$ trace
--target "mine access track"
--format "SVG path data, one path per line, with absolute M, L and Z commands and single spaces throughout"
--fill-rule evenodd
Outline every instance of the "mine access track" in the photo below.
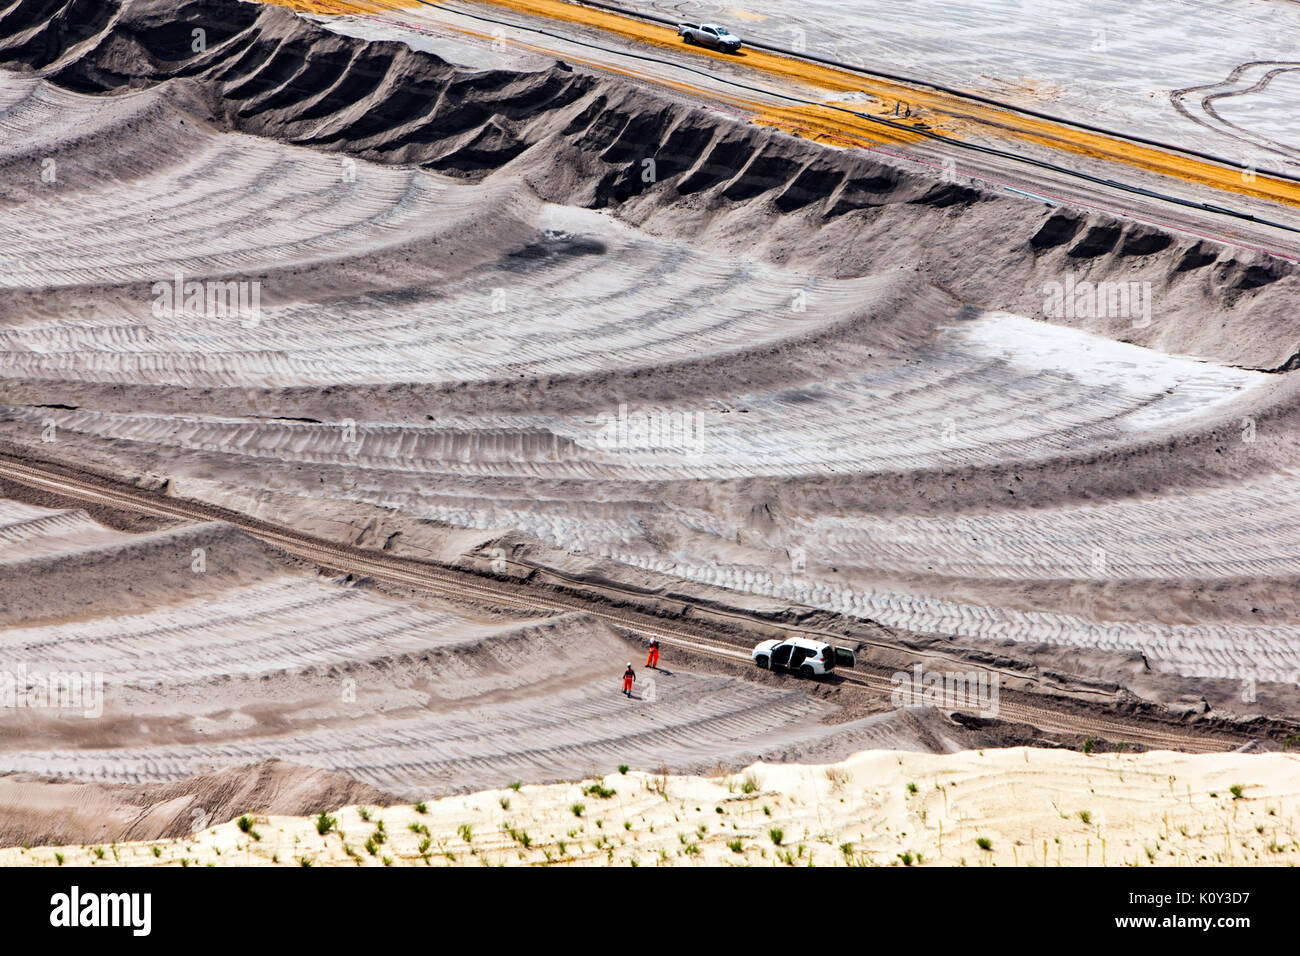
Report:
M 202 522 L 223 521 L 262 541 L 319 567 L 452 598 L 467 599 L 531 612 L 584 613 L 604 621 L 619 630 L 645 636 L 713 658 L 750 663 L 751 653 L 745 648 L 653 620 L 647 615 L 617 610 L 581 597 L 544 592 L 525 584 L 500 580 L 469 571 L 323 539 L 218 507 L 129 486 L 100 477 L 74 473 L 61 466 L 34 464 L 0 453 L 0 476 L 31 488 L 132 513 Z M 1030 725 L 1044 732 L 1068 735 L 1093 735 L 1152 748 L 1196 752 L 1219 752 L 1237 749 L 1253 738 L 1203 732 L 1117 716 L 1100 717 L 1004 699 L 999 703 L 997 719 Z M 887 696 L 895 689 L 892 680 L 876 675 L 836 672 L 835 679 Z M 807 629 L 765 621 L 761 625 L 805 634 Z

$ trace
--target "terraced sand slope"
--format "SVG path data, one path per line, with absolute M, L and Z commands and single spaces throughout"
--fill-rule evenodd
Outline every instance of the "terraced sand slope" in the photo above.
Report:
M 178 525 L 147 533 L 129 533 L 106 528 L 80 509 L 50 509 L 0 498 L 0 586 L 4 594 L 0 607 L 0 622 L 9 627 L 22 623 L 38 623 L 79 629 L 89 617 L 157 607 L 175 600 L 194 600 L 249 585 L 267 575 L 285 575 L 287 560 L 222 524 Z
M 1116 0 L 1047 0 L 1030 5 L 1013 0 L 955 3 L 948 0 L 885 0 L 873 4 L 865 24 L 861 5 L 841 0 L 818 0 L 793 7 L 778 0 L 751 0 L 739 8 L 722 0 L 653 1 L 637 6 L 667 17 L 728 23 L 741 36 L 859 65 L 949 84 L 1057 115 L 1249 162 L 1296 170 L 1298 154 L 1286 108 L 1287 73 L 1236 101 L 1201 103 L 1204 94 L 1253 87 L 1266 71 L 1300 65 L 1300 13 L 1293 4 L 1248 0 L 1203 4 L 1171 3 L 1132 4 Z M 1234 129 L 1214 114 L 1248 113 Z M 1191 88 L 1184 97 L 1170 95 Z M 1175 107 L 1185 100 L 1186 113 Z
M 1140 341 L 1259 366 L 1283 365 L 1294 352 L 1297 323 L 1287 301 L 1300 280 L 1283 261 L 1100 215 L 1046 209 L 1035 201 L 931 179 L 856 151 L 828 150 L 562 64 L 528 72 L 462 69 L 396 42 L 371 42 L 334 33 L 283 9 L 232 0 L 120 0 L 20 0 L 0 15 L 0 67 L 35 71 L 65 90 L 94 94 L 163 87 L 164 96 L 197 114 L 156 131 L 162 147 L 136 158 L 130 178 L 177 154 L 202 122 L 386 164 L 412 163 L 467 179 L 522 180 L 548 201 L 613 210 L 623 219 L 665 238 L 698 237 L 714 248 L 784 262 L 816 265 L 819 273 L 847 277 L 882 271 L 881 263 L 914 263 L 925 278 L 974 303 L 1041 316 L 1044 284 L 1075 270 L 1089 277 L 1149 281 L 1158 289 L 1164 314 L 1180 320 L 1122 330 Z M 307 223 L 311 188 L 289 203 L 272 173 L 256 175 L 239 168 L 227 181 L 266 184 L 276 205 L 274 237 L 261 234 L 253 249 L 297 241 L 329 252 L 330 242 Z M 16 131 L 18 180 L 43 187 L 63 149 L 29 148 L 44 135 Z M 106 143 L 91 166 L 66 171 L 66 184 L 88 183 L 88 169 L 106 171 L 137 142 L 133 136 Z M 500 250 L 507 230 L 488 216 L 478 221 Z M 1247 316 L 1288 333 L 1283 343 L 1250 326 Z M 223 266 L 255 271 L 258 255 L 221 261 Z M 361 211 L 384 190 L 357 185 Z M 364 276 L 396 266 L 354 272 L 352 294 L 369 286 Z M 1239 320 L 1225 326 L 1206 310 L 1223 310 Z M 1129 324 L 1092 321 L 1110 333 Z M 256 217 L 261 201 L 238 197 Z M 164 231 L 190 237 L 201 215 L 187 228 Z M 194 49 L 193 30 L 203 30 L 203 49 Z M 3 121 L 22 122 L 20 109 Z
M 691 402 L 611 405 L 597 413 L 456 414 L 431 423 L 415 423 L 405 400 L 374 402 L 398 420 L 267 421 L 265 416 L 13 409 L 13 424 L 33 432 L 52 422 L 63 442 L 84 449 L 111 447 L 120 458 L 171 474 L 175 489 L 264 514 L 276 512 L 269 492 L 327 503 L 338 498 L 493 536 L 518 533 L 556 549 L 721 587 L 834 610 L 914 631 L 1141 654 L 1149 667 L 1186 676 L 1289 682 L 1300 667 L 1290 615 L 1299 556 L 1292 541 L 1297 488 L 1289 473 L 1265 471 L 1277 442 L 1247 459 L 1239 477 L 1217 468 L 1199 488 L 1160 476 L 1153 494 L 1108 484 L 1108 462 L 1127 459 L 1159 470 L 1162 456 L 1207 469 L 1209 448 L 1167 453 L 1161 443 L 1218 428 L 1236 432 L 1288 392 L 1276 377 L 1174 357 L 1005 315 L 975 314 L 875 358 L 877 328 L 832 318 L 835 343 L 871 357 L 860 367 L 801 381 L 799 363 L 784 364 L 781 388 L 703 394 L 720 364 L 661 365 L 661 387 L 674 380 Z M 999 498 L 973 491 L 945 504 L 898 493 L 910 474 L 937 492 L 946 484 L 989 481 L 1009 484 Z M 1150 605 L 1145 587 L 1195 590 L 1205 584 L 1219 592 L 1199 616 Z M 726 484 L 730 497 L 720 502 L 687 485 L 702 479 Z M 557 361 L 574 360 L 562 340 L 537 333 L 537 347 L 564 349 Z M 453 342 L 462 323 L 425 312 L 430 329 L 445 323 Z M 601 380 L 616 389 L 624 385 L 616 357 Z M 680 338 L 655 345 L 692 358 Z M 638 422 L 663 423 L 662 434 L 637 433 Z M 642 334 L 634 321 L 613 324 L 623 336 Z M 561 407 L 580 400 L 559 387 L 552 391 Z M 1234 434 L 1235 451 L 1254 452 L 1253 444 Z M 797 339 L 789 347 L 827 365 Z M 511 327 L 526 336 L 526 317 Z
M 584 614 L 525 619 L 427 600 L 401 599 L 282 567 L 251 580 L 223 568 L 217 554 L 239 547 L 241 535 L 211 536 L 212 526 L 186 526 L 165 534 L 133 535 L 107 530 L 80 514 L 0 500 L 0 541 L 6 570 L 38 559 L 91 569 L 62 590 L 106 593 L 116 582 L 133 589 L 138 569 L 121 567 L 120 553 L 150 542 L 155 562 L 166 552 L 157 540 L 199 542 L 214 564 L 186 569 L 207 582 L 197 595 L 164 574 L 151 574 L 150 609 L 130 613 L 69 598 L 40 616 L 62 615 L 63 621 L 0 629 L 0 764 L 6 772 L 32 775 L 9 788 L 42 804 L 36 776 L 112 785 L 164 783 L 274 759 L 337 772 L 386 792 L 405 795 L 499 784 L 515 779 L 554 780 L 631 760 L 648 766 L 703 767 L 765 753 L 819 749 L 840 752 L 875 741 L 894 746 L 960 746 L 972 738 L 954 726 L 929 729 L 892 715 L 833 727 L 820 722 L 835 709 L 813 700 L 799 685 L 760 685 L 734 677 L 669 670 L 643 672 L 629 700 L 617 681 L 627 658 L 639 651 Z M 176 821 L 165 815 L 154 820 L 161 834 Z M 258 551 L 246 543 L 237 565 Z M 36 812 L 30 826 L 50 822 Z
M 24 0 L 0 16 L 0 59 L 42 75 L 0 74 L 5 216 L 0 227 L 0 438 L 11 452 L 87 466 L 351 542 L 491 569 L 509 557 L 559 567 L 580 580 L 618 580 L 722 600 L 837 612 L 1050 672 L 1068 671 L 1167 701 L 1237 712 L 1296 710 L 1298 515 L 1294 279 L 1289 267 L 1150 229 L 996 197 L 721 120 L 693 107 L 558 66 L 536 73 L 462 70 L 405 48 L 331 34 L 283 10 L 230 2 L 110 5 L 78 43 L 42 1 Z M 99 659 L 131 676 L 132 705 L 162 716 L 173 698 L 149 696 L 146 678 L 211 700 L 203 722 L 135 731 L 73 750 L 57 730 L 31 759 L 70 773 L 169 780 L 206 766 L 279 756 L 345 771 L 384 788 L 568 774 L 590 761 L 704 757 L 697 743 L 717 735 L 716 755 L 797 742 L 821 714 L 807 702 L 724 681 L 713 695 L 688 676 L 658 689 L 679 715 L 645 733 L 612 721 L 608 661 L 627 657 L 620 641 L 583 619 L 477 620 L 440 606 L 398 609 L 372 593 L 286 578 L 283 566 L 186 599 L 131 597 L 130 618 L 73 631 L 32 603 L 10 612 L 17 646 L 43 649 L 72 665 Z M 108 547 L 167 555 L 172 575 L 190 575 L 191 536 L 226 531 L 173 529 Z M 511 734 L 481 739 L 459 707 L 473 699 Z M 216 283 L 260 296 L 253 310 L 210 306 Z M 351 661 L 367 703 L 353 718 L 337 697 Z M 1052 311 L 1050 290 L 1082 284 L 1094 294 Z M 211 43 L 198 55 L 178 27 L 202 23 Z M 366 687 L 360 676 L 383 668 L 394 683 Z M 526 689 L 546 686 L 571 719 Z M 242 628 L 251 619 L 275 638 L 262 644 Z M 419 710 L 446 698 L 445 721 Z
M 740 773 L 707 779 L 634 770 L 575 783 L 485 791 L 408 806 L 349 806 L 331 814 L 334 826 L 322 836 L 312 818 L 252 813 L 256 840 L 230 822 L 181 839 L 121 845 L 100 857 L 93 846 L 46 846 L 2 851 L 0 861 L 8 865 L 56 865 L 56 852 L 69 864 L 104 866 L 251 865 L 810 866 L 1166 866 L 1293 865 L 1300 856 L 1297 828 L 1300 770 L 1296 755 L 1183 755 L 1164 752 L 1099 756 L 1016 748 L 940 755 L 869 751 L 829 766 L 757 764 Z

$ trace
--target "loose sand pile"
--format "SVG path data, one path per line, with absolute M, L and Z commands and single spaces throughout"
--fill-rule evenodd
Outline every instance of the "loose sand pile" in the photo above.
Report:
M 327 816 L 328 832 L 319 833 L 318 818 L 253 815 L 180 839 L 106 846 L 15 848 L 0 851 L 0 865 L 552 865 L 1048 865 L 1293 865 L 1300 857 L 1295 818 L 1300 805 L 1300 758 L 1290 754 L 1187 755 L 1170 753 L 1088 756 L 1072 752 L 1017 748 L 941 755 L 870 751 L 828 766 L 756 764 L 742 773 L 712 778 L 665 775 L 636 771 L 581 782 L 479 792 L 411 806 L 345 808 Z

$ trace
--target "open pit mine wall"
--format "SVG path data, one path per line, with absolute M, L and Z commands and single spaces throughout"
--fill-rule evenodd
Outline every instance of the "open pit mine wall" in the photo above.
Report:
M 1058 208 L 970 185 L 947 183 L 861 150 L 832 150 L 774 130 L 728 119 L 704 108 L 559 63 L 543 71 L 465 70 L 395 42 L 368 42 L 340 35 L 282 8 L 230 0 L 159 1 L 19 0 L 0 13 L 0 68 L 34 71 L 65 89 L 97 96 L 171 83 L 178 99 L 208 103 L 208 120 L 226 128 L 387 163 L 416 164 L 463 179 L 513 175 L 547 201 L 615 210 L 621 218 L 650 232 L 706 240 L 715 247 L 840 277 L 903 269 L 975 306 L 1043 317 L 1050 290 L 1067 280 L 1146 282 L 1153 313 L 1144 326 L 1128 317 L 1050 318 L 1139 344 L 1265 370 L 1291 369 L 1300 346 L 1299 276 L 1290 261 L 1102 214 Z M 642 175 L 646 159 L 654 159 L 653 182 Z

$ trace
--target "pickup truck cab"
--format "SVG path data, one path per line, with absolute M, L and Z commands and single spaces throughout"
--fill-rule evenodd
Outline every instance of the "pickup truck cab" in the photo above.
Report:
M 697 44 L 714 48 L 722 52 L 732 53 L 737 51 L 740 47 L 742 42 L 740 38 L 729 32 L 726 27 L 715 24 L 700 24 L 684 23 L 677 26 L 677 33 L 689 44 Z
M 753 649 L 751 657 L 761 669 L 784 670 L 806 677 L 824 676 L 831 673 L 836 666 L 852 668 L 855 662 L 853 651 L 809 638 L 796 637 L 782 641 L 778 640 L 763 641 Z

